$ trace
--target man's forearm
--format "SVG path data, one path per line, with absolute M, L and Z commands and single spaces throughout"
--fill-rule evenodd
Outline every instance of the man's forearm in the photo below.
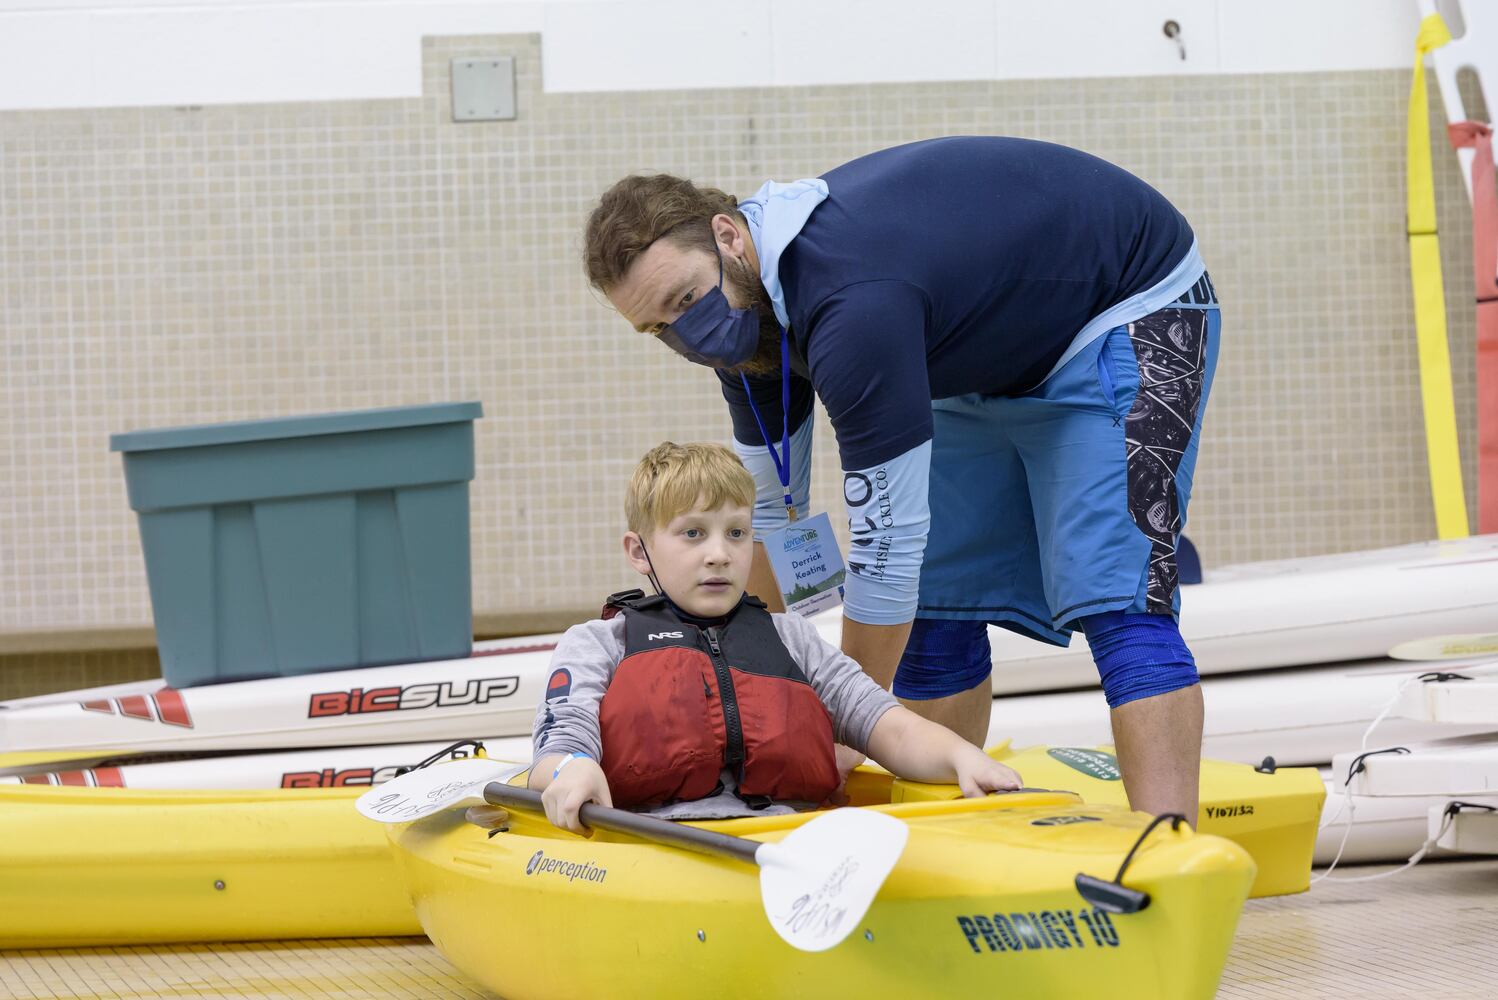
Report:
M 844 615 L 841 647 L 843 652 L 860 664 L 865 673 L 886 689 L 890 688 L 910 634 L 911 623 L 896 625 L 873 625 L 856 622 Z

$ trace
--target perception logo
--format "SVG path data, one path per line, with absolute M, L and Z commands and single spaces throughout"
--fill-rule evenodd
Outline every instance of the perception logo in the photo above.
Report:
M 589 882 L 602 883 L 606 878 L 607 870 L 596 866 L 591 862 L 574 862 L 556 858 L 547 858 L 542 850 L 537 850 L 528 860 L 525 871 L 526 876 L 537 874 L 553 874 L 566 879 L 570 882 L 581 880 Z

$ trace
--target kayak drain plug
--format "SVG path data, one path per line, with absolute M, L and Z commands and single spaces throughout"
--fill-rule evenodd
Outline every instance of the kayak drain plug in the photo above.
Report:
M 213 884 L 215 890 L 221 891 L 226 889 L 226 883 L 222 880 L 216 880 Z
M 697 939 L 701 942 L 705 942 L 706 936 L 704 930 L 700 929 L 696 932 Z

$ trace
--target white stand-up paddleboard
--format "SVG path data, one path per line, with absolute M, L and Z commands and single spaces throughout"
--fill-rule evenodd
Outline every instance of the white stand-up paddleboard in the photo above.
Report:
M 150 694 L 166 685 L 162 678 L 148 679 L 0 701 L 0 711 L 44 705 Z M 476 641 L 472 647 L 472 657 L 479 657 L 500 654 L 551 651 L 562 636 L 561 632 Z M 413 670 L 420 670 L 422 662 L 404 665 Z M 252 682 L 230 682 L 235 683 L 256 683 Z
M 1401 745 L 1388 740 L 1381 723 L 1370 740 L 1368 753 L 1355 750 L 1339 753 L 1333 758 L 1331 772 L 1339 780 L 1346 780 L 1352 771 L 1348 786 L 1354 794 L 1364 796 L 1417 796 L 1440 794 L 1450 798 L 1487 794 L 1498 795 L 1498 735 Z
M 1412 856 L 1429 838 L 1441 834 L 1429 854 L 1435 856 L 1485 852 L 1481 850 L 1480 826 L 1489 808 L 1498 808 L 1498 736 L 1400 744 L 1387 740 L 1383 722 L 1371 737 L 1368 751 L 1352 750 L 1337 754 L 1325 775 L 1328 792 L 1315 854 L 1316 864 L 1331 863 L 1341 845 L 1349 816 L 1351 821 L 1340 863 L 1403 862 Z M 1465 804 L 1448 818 L 1453 803 Z
M 1295 680 L 1276 681 L 1271 674 L 1225 679 L 1218 699 L 1215 675 L 1268 667 L 1380 657 L 1392 647 L 1415 638 L 1489 630 L 1498 618 L 1498 535 L 1385 550 L 1229 567 L 1184 590 L 1182 628 L 1208 681 L 1208 756 L 1254 762 L 1270 753 L 1285 763 L 1323 763 L 1357 736 L 1384 690 L 1378 683 L 1336 679 L 1382 670 L 1378 665 L 1295 672 Z M 452 739 L 477 731 L 504 736 L 528 736 L 559 634 L 548 634 L 479 643 L 472 658 L 276 678 L 176 690 L 157 680 L 0 702 L 0 753 L 98 752 L 102 755 L 355 745 Z M 992 627 L 995 691 L 1010 693 L 1068 690 L 1076 693 L 996 702 L 993 735 L 1024 743 L 1089 745 L 1111 741 L 1108 717 L 1089 652 L 1079 635 L 1070 649 L 1057 649 Z M 1455 727 L 1441 736 L 1498 729 L 1498 687 L 1467 687 L 1488 700 L 1430 710 L 1412 723 L 1391 722 L 1390 739 L 1434 739 L 1424 728 L 1437 717 Z M 811 619 L 825 640 L 840 645 L 842 616 L 831 611 Z M 1411 661 L 1387 668 L 1397 672 L 1463 669 L 1459 660 L 1425 666 Z
M 1445 851 L 1457 854 L 1498 854 L 1498 802 L 1483 802 L 1475 800 L 1458 803 L 1453 807 L 1431 809 L 1427 820 L 1428 836 L 1435 837 L 1437 846 Z
M 551 644 L 534 641 L 481 649 L 471 658 L 301 675 L 179 689 L 159 683 L 124 694 L 75 692 L 67 696 L 9 703 L 0 711 L 0 753 L 97 750 L 110 755 L 294 747 L 342 746 L 461 738 L 478 731 L 507 736 L 529 735 L 550 672 Z
M 0 784 L 41 784 L 83 787 L 121 787 L 157 790 L 180 789 L 258 789 L 367 786 L 390 780 L 402 769 L 412 767 L 452 745 L 451 739 L 437 742 L 351 747 L 333 747 L 291 751 L 238 754 L 153 762 L 105 761 L 67 768 L 33 766 L 0 773 Z M 531 740 L 527 736 L 501 739 L 483 739 L 487 755 L 495 760 L 528 763 L 531 756 Z
M 1382 658 L 1398 644 L 1440 635 L 1490 631 L 1498 620 L 1498 534 L 1458 540 L 1423 543 L 1381 550 L 1229 566 L 1205 573 L 1205 583 L 1182 587 L 1180 628 L 1202 675 Z M 1054 647 L 999 628 L 989 628 L 994 660 L 994 693 L 1072 689 L 1097 686 L 1097 674 L 1084 636 L 1076 633 L 1069 648 Z
M 1403 718 L 1428 722 L 1458 725 L 1486 725 L 1498 731 L 1498 660 L 1481 665 L 1455 666 L 1448 662 L 1425 671 L 1419 682 L 1406 688 L 1395 712 Z
M 1337 855 L 1346 832 L 1346 843 L 1338 865 L 1406 862 L 1425 842 L 1430 833 L 1430 815 L 1443 814 L 1455 797 L 1440 794 L 1387 796 L 1353 795 L 1351 831 L 1345 830 L 1349 813 L 1342 780 L 1327 773 L 1327 797 L 1323 810 L 1323 819 L 1313 855 L 1313 864 L 1329 865 Z M 1459 796 L 1462 801 L 1498 806 L 1498 794 Z M 1449 856 L 1459 852 L 1448 843 L 1439 842 L 1430 852 L 1430 857 Z
M 1206 677 L 1201 681 L 1205 707 L 1203 757 L 1255 764 L 1272 755 L 1280 765 L 1322 765 L 1347 748 L 1360 746 L 1364 730 L 1392 701 L 1403 681 L 1425 671 L 1423 664 L 1385 660 L 1317 669 L 1270 671 L 1251 675 Z M 1112 742 L 1109 710 L 1101 690 L 1001 697 L 994 700 L 988 742 L 1010 737 L 1016 746 L 1051 744 L 1086 746 Z M 1381 746 L 1498 731 L 1498 724 L 1450 724 L 1390 717 L 1379 724 L 1374 740 Z M 1459 669 L 1481 676 L 1498 676 L 1498 668 L 1466 665 L 1459 668 L 1446 661 L 1438 669 Z

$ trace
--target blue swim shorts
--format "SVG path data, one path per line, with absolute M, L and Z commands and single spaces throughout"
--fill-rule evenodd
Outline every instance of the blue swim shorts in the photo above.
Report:
M 918 617 L 990 622 L 1064 646 L 1080 617 L 1106 611 L 1179 612 L 1175 543 L 1185 523 L 1203 416 L 1215 369 L 1220 337 L 1220 311 L 1209 279 L 1204 271 L 1189 291 L 1165 307 L 1109 330 L 1079 351 L 1039 387 L 1019 397 L 961 396 L 935 401 L 930 484 L 931 531 L 921 572 Z

